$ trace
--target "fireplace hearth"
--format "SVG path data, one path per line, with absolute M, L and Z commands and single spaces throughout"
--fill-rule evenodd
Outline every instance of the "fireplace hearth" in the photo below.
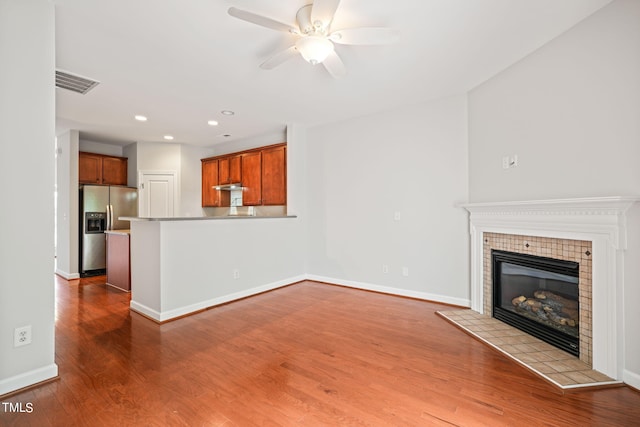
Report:
M 580 357 L 579 328 L 580 317 L 579 296 L 579 264 L 575 262 L 507 251 L 491 250 L 493 278 L 493 317 L 532 335 L 573 355 Z

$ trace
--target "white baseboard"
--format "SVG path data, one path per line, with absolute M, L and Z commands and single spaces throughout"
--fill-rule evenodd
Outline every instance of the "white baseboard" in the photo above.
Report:
M 408 297 L 423 300 L 448 304 L 464 307 L 470 307 L 471 301 L 468 299 L 464 299 L 447 296 L 391 287 L 376 285 L 362 282 L 339 279 L 329 277 L 314 275 L 306 275 L 307 280 L 311 280 L 360 289 L 365 290 L 378 292 L 392 295 Z
M 133 300 L 130 303 L 130 309 L 156 321 L 162 322 L 193 313 L 215 306 L 251 296 L 304 280 L 310 280 L 388 294 L 413 298 L 465 307 L 470 307 L 470 300 L 397 288 L 339 279 L 315 275 L 304 274 L 226 295 L 177 308 L 160 312 L 150 308 Z
M 130 309 L 159 322 L 162 322 L 193 313 L 218 305 L 259 294 L 268 291 L 292 284 L 306 279 L 306 276 L 301 275 L 274 282 L 260 286 L 233 293 L 170 310 L 159 312 L 136 302 L 132 300 L 130 303 Z
M 23 373 L 0 381 L 0 396 L 53 378 L 58 377 L 58 368 L 55 363 L 50 365 Z
M 623 382 L 634 388 L 638 390 L 640 390 L 640 374 L 632 372 L 628 370 L 624 370 L 623 373 L 623 379 L 622 377 Z
M 161 313 L 135 301 L 131 299 L 130 304 L 130 310 L 134 311 L 158 322 L 162 321 L 161 318 Z
M 55 274 L 67 280 L 70 280 L 79 279 L 80 277 L 79 273 L 69 273 L 59 269 L 55 269 Z

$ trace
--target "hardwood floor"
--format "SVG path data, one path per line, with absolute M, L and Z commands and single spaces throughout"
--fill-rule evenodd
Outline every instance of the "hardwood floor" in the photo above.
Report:
M 296 284 L 160 325 L 129 311 L 129 295 L 105 285 L 103 277 L 71 282 L 56 277 L 56 357 L 61 379 L 7 398 L 1 401 L 33 405 L 33 413 L 0 412 L 0 426 L 277 426 L 281 425 L 462 426 L 488 425 L 567 426 L 640 426 L 640 393 L 627 387 L 562 394 L 558 390 L 529 371 L 434 314 L 442 305 L 311 282 Z

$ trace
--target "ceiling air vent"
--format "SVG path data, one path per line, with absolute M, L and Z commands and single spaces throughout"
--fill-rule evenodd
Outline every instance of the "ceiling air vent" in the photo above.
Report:
M 99 82 L 88 78 L 72 74 L 68 72 L 56 69 L 55 76 L 55 83 L 57 87 L 65 89 L 82 94 L 85 94 L 93 88 L 99 84 Z

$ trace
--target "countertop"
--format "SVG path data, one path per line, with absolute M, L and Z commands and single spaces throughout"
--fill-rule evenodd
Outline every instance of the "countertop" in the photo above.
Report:
M 117 230 L 105 230 L 104 233 L 107 234 L 126 235 L 130 235 L 130 229 L 119 229 Z
M 264 216 L 230 215 L 228 216 L 193 217 L 119 217 L 120 220 L 135 221 L 191 221 L 214 220 L 249 220 L 270 219 L 293 218 L 297 218 L 297 215 Z M 123 231 L 121 230 L 109 230 L 112 231 Z

